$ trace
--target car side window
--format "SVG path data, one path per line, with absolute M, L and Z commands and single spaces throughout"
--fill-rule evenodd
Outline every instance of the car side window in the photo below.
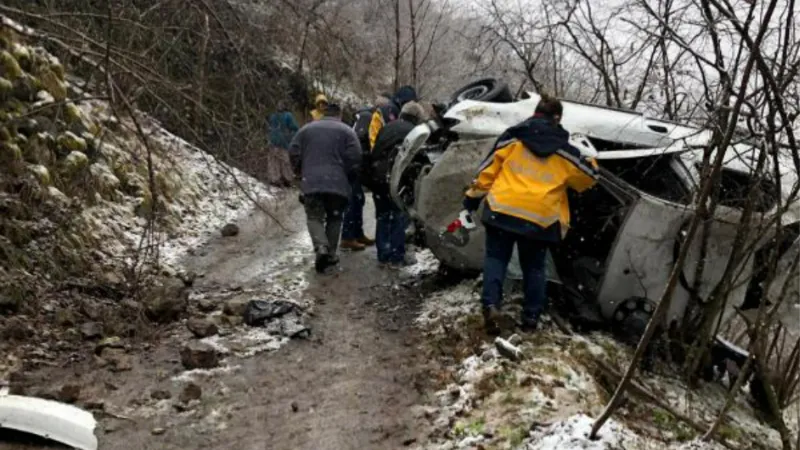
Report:
M 753 198 L 755 211 L 760 212 L 766 212 L 773 208 L 777 203 L 778 199 L 778 189 L 774 182 L 770 179 L 766 178 L 757 179 L 748 173 L 727 168 L 722 168 L 721 172 L 719 198 L 719 204 L 733 208 L 742 209 L 746 206 L 751 187 L 756 184 Z
M 647 194 L 672 202 L 682 204 L 689 204 L 692 198 L 690 189 L 683 178 L 675 171 L 674 163 L 674 155 L 669 154 L 635 158 L 615 160 L 601 160 L 602 167 L 636 188 Z

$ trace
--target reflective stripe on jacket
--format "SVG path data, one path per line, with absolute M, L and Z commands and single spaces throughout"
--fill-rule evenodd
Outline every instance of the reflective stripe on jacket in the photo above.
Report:
M 595 184 L 599 174 L 596 161 L 583 157 L 578 150 L 568 143 L 569 134 L 561 127 L 543 118 L 532 118 L 510 129 L 501 136 L 490 155 L 486 158 L 466 195 L 472 199 L 486 197 L 487 205 L 493 214 L 484 215 L 484 222 L 496 221 L 495 225 L 508 229 L 510 223 L 514 231 L 529 235 L 528 227 L 523 224 L 513 227 L 519 220 L 537 225 L 537 229 L 545 230 L 559 223 L 562 239 L 568 230 L 570 219 L 567 189 L 583 192 Z M 510 217 L 491 217 L 499 214 Z

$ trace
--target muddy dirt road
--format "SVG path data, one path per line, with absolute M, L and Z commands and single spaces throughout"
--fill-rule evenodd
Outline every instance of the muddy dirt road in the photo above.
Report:
M 244 325 L 220 326 L 222 336 L 216 345 L 228 345 L 221 369 L 185 372 L 178 356 L 182 345 L 194 339 L 181 324 L 176 324 L 153 345 L 129 350 L 132 369 L 116 373 L 99 367 L 90 358 L 67 369 L 43 370 L 36 374 L 42 381 L 57 379 L 80 386 L 82 402 L 100 403 L 98 434 L 101 449 L 317 449 L 397 449 L 423 439 L 425 424 L 418 411 L 426 381 L 424 363 L 416 359 L 417 338 L 412 322 L 423 289 L 416 274 L 379 268 L 373 250 L 342 255 L 342 270 L 335 275 L 320 277 L 313 273 L 303 210 L 291 199 L 279 214 L 288 231 L 282 231 L 259 213 L 242 225 L 239 236 L 218 240 L 199 250 L 186 266 L 204 275 L 194 284 L 191 301 L 218 301 L 217 310 L 235 298 L 284 295 L 308 307 L 310 336 L 303 339 L 257 341 L 259 335 Z M 200 386 L 200 398 L 184 402 L 188 384 Z M 0 449 L 38 447 L 1 445 Z M 364 217 L 374 216 L 369 205 Z M 250 336 L 235 344 L 237 336 Z

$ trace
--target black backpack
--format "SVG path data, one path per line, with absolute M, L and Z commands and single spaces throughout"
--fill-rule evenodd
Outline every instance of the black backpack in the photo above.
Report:
M 361 109 L 355 113 L 355 119 L 352 127 L 356 134 L 360 143 L 362 151 L 362 161 L 360 178 L 363 185 L 369 189 L 372 187 L 370 169 L 372 164 L 371 159 L 371 152 L 369 138 L 369 130 L 375 107 L 370 107 Z
M 370 106 L 369 108 L 363 108 L 355 113 L 355 119 L 353 124 L 353 128 L 362 146 L 362 150 L 369 151 L 369 128 L 375 108 Z

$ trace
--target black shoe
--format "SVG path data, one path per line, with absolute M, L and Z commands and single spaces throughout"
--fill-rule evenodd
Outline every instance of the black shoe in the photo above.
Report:
M 315 262 L 315 268 L 316 272 L 320 274 L 324 273 L 327 268 L 329 264 L 329 255 L 320 253 L 316 255 Z
M 328 266 L 330 267 L 338 265 L 340 261 L 338 255 L 328 255 Z
M 483 308 L 484 325 L 486 332 L 491 336 L 498 336 L 501 331 L 499 326 L 498 321 L 500 314 L 496 307 L 491 306 Z

